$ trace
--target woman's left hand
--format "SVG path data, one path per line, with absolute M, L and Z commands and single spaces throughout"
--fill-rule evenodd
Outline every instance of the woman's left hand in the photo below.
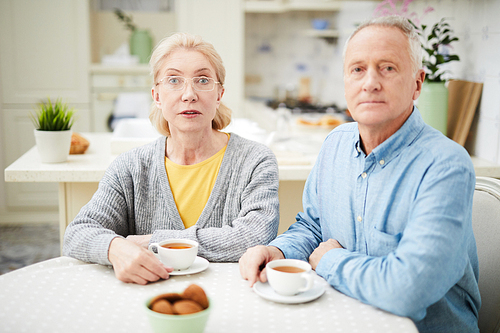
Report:
M 152 236 L 151 234 L 147 235 L 130 235 L 126 237 L 126 239 L 131 241 L 140 246 L 147 249 Z

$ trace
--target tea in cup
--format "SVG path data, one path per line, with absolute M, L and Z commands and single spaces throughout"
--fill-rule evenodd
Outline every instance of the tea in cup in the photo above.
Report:
M 290 259 L 279 259 L 267 263 L 266 268 L 266 273 L 268 281 L 273 290 L 280 295 L 291 296 L 308 290 L 312 288 L 314 284 L 314 276 L 312 273 L 312 268 L 310 264 L 302 260 Z
M 166 266 L 171 267 L 175 270 L 184 270 L 189 268 L 193 263 L 196 258 L 198 251 L 198 244 L 196 241 L 185 239 L 170 239 L 159 243 L 153 243 L 149 245 L 148 249 L 157 255 L 157 256 Z

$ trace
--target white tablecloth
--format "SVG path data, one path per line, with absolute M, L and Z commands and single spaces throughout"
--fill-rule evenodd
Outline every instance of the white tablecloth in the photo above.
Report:
M 418 332 L 410 319 L 398 317 L 348 297 L 328 286 L 325 293 L 317 300 L 302 304 L 281 304 L 266 300 L 256 294 L 241 277 L 237 263 L 211 263 L 205 272 L 183 276 L 172 276 L 168 279 L 144 286 L 123 283 L 116 279 L 111 267 L 89 264 L 67 257 L 60 257 L 20 269 L 0 276 L 0 332 L 133 332 L 152 332 L 143 307 L 145 299 L 164 292 L 182 292 L 191 282 L 200 285 L 211 299 L 213 307 L 205 332 L 229 333 L 250 332 L 282 333 L 287 332 L 382 332 L 387 333 Z

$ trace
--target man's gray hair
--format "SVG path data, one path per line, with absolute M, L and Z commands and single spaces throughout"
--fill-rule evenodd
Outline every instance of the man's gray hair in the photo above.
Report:
M 357 28 L 346 41 L 343 52 L 343 60 L 345 63 L 345 57 L 348 44 L 353 37 L 361 30 L 367 27 L 372 26 L 392 27 L 397 28 L 408 38 L 408 50 L 412 63 L 413 75 L 415 75 L 422 66 L 422 51 L 419 36 L 413 25 L 405 17 L 393 15 L 393 16 L 378 17 L 365 22 L 359 26 Z

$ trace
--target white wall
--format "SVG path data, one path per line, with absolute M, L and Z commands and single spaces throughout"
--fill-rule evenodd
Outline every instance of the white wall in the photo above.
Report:
M 442 17 L 450 17 L 449 21 L 460 40 L 454 44 L 456 53 L 460 56 L 461 61 L 450 64 L 450 68 L 455 78 L 483 83 L 483 91 L 478 112 L 466 146 L 470 153 L 492 162 L 500 164 L 500 22 L 498 18 L 500 11 L 500 0 L 442 0 L 440 1 L 422 1 L 415 8 L 422 8 L 428 5 L 434 7 L 435 11 L 430 13 L 423 19 L 423 23 L 431 24 Z
M 299 34 L 300 30 L 308 27 L 311 18 L 318 14 L 247 14 L 246 31 L 246 54 L 245 73 L 249 82 L 261 80 L 260 85 L 251 83 L 246 86 L 246 96 L 273 97 L 274 87 L 288 83 L 297 84 L 299 75 L 309 75 L 313 78 L 312 91 L 321 102 L 326 103 L 334 102 L 341 107 L 345 107 L 342 77 L 342 49 L 346 38 L 358 23 L 371 17 L 375 6 L 380 2 L 366 1 L 350 1 L 344 3 L 342 11 L 335 15 L 330 14 L 331 22 L 341 33 L 337 44 L 330 45 L 322 40 L 304 37 Z M 409 12 L 415 12 L 420 16 L 428 5 L 436 9 L 422 18 L 422 24 L 432 25 L 445 16 L 460 40 L 454 44 L 455 50 L 462 60 L 449 66 L 454 78 L 484 83 L 483 92 L 478 115 L 469 140 L 466 146 L 470 153 L 500 165 L 500 21 L 498 17 L 500 10 L 500 0 L 416 0 L 410 3 Z M 322 89 L 317 89 L 319 81 L 323 82 Z
M 2 168 L 2 170 L 0 182 L 0 216 L 4 210 L 6 206 L 5 189 L 4 173 Z M 0 135 L 0 166 L 6 166 L 4 162 L 4 160 L 3 155 L 4 157 L 3 148 L 3 137 L 4 136 Z M 0 128 L 4 128 L 3 125 L 3 115 L 2 104 L 3 106 L 2 99 L 2 94 L 0 93 Z M 0 92 L 2 91 L 2 86 L 0 81 Z

